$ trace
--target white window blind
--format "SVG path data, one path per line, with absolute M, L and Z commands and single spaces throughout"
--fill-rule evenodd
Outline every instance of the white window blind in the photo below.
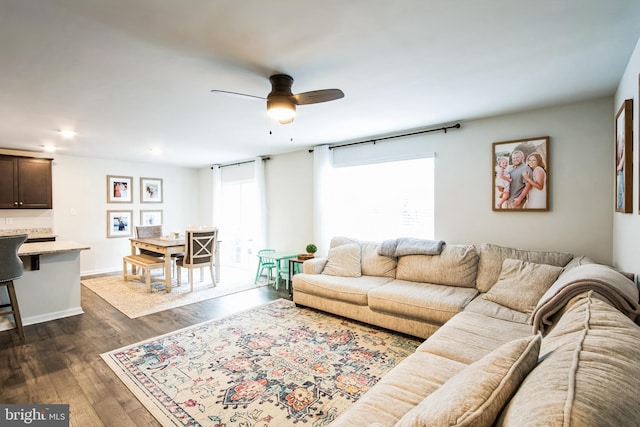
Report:
M 375 163 L 352 166 L 335 167 L 336 155 L 345 149 L 342 148 L 334 152 L 334 166 L 330 173 L 329 208 L 326 215 L 328 228 L 333 236 L 342 235 L 366 240 L 377 241 L 398 237 L 415 237 L 429 239 L 434 238 L 434 158 L 432 152 L 430 156 L 406 160 L 386 161 L 379 156 L 375 159 Z

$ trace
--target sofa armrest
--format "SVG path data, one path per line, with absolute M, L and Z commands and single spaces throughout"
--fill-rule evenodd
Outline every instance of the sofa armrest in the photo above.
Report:
M 310 274 L 321 274 L 327 262 L 327 257 L 318 257 L 316 258 L 312 258 L 304 261 L 303 266 L 303 273 Z

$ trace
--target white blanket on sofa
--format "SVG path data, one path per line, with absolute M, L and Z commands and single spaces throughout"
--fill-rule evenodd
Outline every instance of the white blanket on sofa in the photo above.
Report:
M 568 271 L 559 278 L 545 293 L 539 301 L 530 318 L 530 322 L 533 326 L 533 333 L 540 331 L 544 332 L 545 327 L 552 324 L 550 318 L 567 304 L 570 299 L 583 292 L 592 290 L 603 296 L 617 309 L 633 320 L 640 314 L 639 293 L 638 289 L 634 282 L 630 280 L 622 274 L 605 265 L 597 264 L 585 264 Z

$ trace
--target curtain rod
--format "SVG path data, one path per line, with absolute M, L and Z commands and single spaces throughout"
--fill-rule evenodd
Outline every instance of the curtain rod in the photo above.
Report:
M 236 166 L 249 163 L 255 162 L 255 160 L 248 160 L 246 161 L 245 161 L 233 163 L 219 165 L 220 168 L 222 168 L 230 166 Z M 270 157 L 263 157 L 262 159 L 263 161 L 270 160 Z M 212 169 L 214 165 L 212 165 Z
M 456 123 L 458 124 L 438 128 L 419 131 L 397 135 L 390 136 L 377 138 L 364 141 L 335 145 L 329 146 L 329 149 L 339 148 L 349 146 L 362 144 L 369 143 L 374 143 L 385 140 L 398 138 L 426 133 L 441 131 L 445 133 L 450 129 L 457 129 L 461 128 L 460 123 Z

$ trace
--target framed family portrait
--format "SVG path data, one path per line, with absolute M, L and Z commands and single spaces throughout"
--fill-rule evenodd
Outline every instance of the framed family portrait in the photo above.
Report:
M 633 114 L 633 103 L 632 99 L 626 99 L 616 114 L 615 131 L 616 138 L 615 145 L 615 211 L 623 213 L 632 213 L 632 195 L 633 175 L 632 158 L 633 126 L 632 122 Z
M 107 238 L 126 237 L 132 237 L 133 221 L 133 210 L 109 210 L 107 213 Z
M 162 210 L 140 210 L 140 225 L 162 225 Z
M 107 175 L 107 203 L 132 203 L 132 177 Z
M 493 161 L 492 176 L 492 210 L 497 211 L 549 211 L 549 136 L 492 143 L 492 157 Z
M 141 203 L 163 203 L 163 196 L 162 179 L 156 178 L 140 178 L 141 196 Z

